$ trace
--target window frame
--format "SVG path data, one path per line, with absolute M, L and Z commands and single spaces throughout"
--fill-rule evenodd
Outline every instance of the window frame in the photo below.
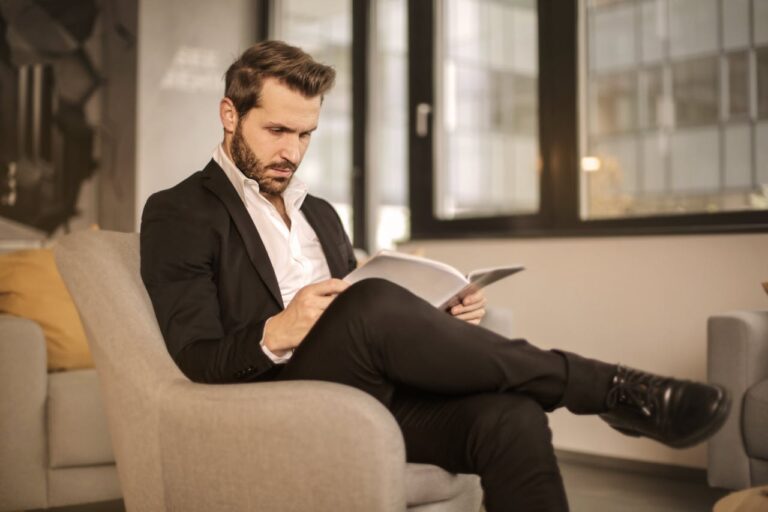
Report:
M 411 239 L 498 237 L 616 236 L 641 235 L 768 232 L 768 211 L 741 211 L 585 220 L 580 218 L 580 131 L 582 127 L 578 114 L 580 105 L 580 0 L 538 0 L 539 73 L 538 88 L 539 99 L 540 205 L 538 214 L 440 219 L 435 216 L 435 129 L 434 116 L 430 116 L 430 128 L 426 137 L 418 137 L 415 130 L 417 105 L 424 103 L 435 107 L 436 4 L 439 0 L 408 2 L 409 86 L 409 174 L 411 221 Z

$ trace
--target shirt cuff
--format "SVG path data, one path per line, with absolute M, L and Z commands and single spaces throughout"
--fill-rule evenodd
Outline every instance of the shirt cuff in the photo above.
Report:
M 260 346 L 265 355 L 275 364 L 284 364 L 289 361 L 293 354 L 293 350 L 288 351 L 287 353 L 282 356 L 278 356 L 268 349 L 264 342 L 264 337 L 260 342 Z M 266 326 L 270 319 L 265 322 L 265 330 Z

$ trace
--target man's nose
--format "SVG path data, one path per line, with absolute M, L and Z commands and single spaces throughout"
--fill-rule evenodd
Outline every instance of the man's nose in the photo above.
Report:
M 301 158 L 301 152 L 299 136 L 291 134 L 283 138 L 283 144 L 281 148 L 280 157 L 297 165 Z

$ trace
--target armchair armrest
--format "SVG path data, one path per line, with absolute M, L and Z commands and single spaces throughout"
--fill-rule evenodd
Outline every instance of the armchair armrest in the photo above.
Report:
M 708 448 L 708 477 L 710 485 L 736 489 L 751 486 L 749 459 L 745 449 L 742 431 L 742 406 L 745 393 L 753 384 L 768 378 L 768 311 L 736 311 L 710 317 L 708 323 L 708 378 L 710 382 L 723 385 L 731 392 L 732 406 L 730 415 L 722 429 L 710 440 Z
M 47 465 L 45 430 L 45 404 L 47 392 L 47 361 L 45 340 L 41 329 L 35 322 L 10 315 L 0 315 L 0 462 L 0 510 L 11 510 L 47 507 L 46 469 Z
M 199 511 L 216 510 L 333 511 L 347 510 L 386 511 L 405 511 L 405 453 L 401 432 L 389 411 L 372 397 L 351 387 L 319 381 L 301 381 L 232 385 L 205 385 L 179 381 L 163 392 L 160 416 L 160 441 L 167 506 L 171 510 Z

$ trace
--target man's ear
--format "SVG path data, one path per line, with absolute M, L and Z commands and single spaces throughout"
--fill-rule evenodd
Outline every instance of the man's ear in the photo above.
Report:
M 224 97 L 220 102 L 220 118 L 225 133 L 233 134 L 236 128 L 238 121 L 238 113 L 231 99 Z

